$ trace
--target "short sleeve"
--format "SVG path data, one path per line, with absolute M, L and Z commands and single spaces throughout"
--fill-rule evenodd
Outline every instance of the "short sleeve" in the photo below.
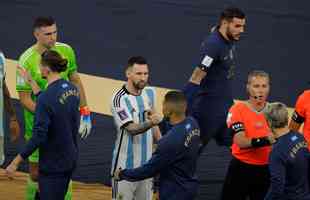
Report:
M 212 64 L 214 62 L 219 58 L 220 53 L 220 49 L 219 44 L 218 44 L 215 42 L 210 42 L 206 41 L 202 43 L 200 50 L 199 66 L 206 67 L 204 68 L 209 68 Z
M 154 109 L 155 108 L 156 100 L 156 93 L 154 88 L 152 87 L 148 87 L 145 89 L 148 100 L 147 103 L 148 101 L 148 108 Z
M 292 118 L 295 122 L 299 123 L 303 123 L 304 119 L 306 115 L 306 111 L 305 107 L 306 101 L 304 94 L 303 94 L 299 96 L 296 103 L 295 108 L 295 112 L 293 114 Z
M 68 73 L 69 77 L 75 72 L 77 72 L 77 65 L 75 52 L 74 52 L 73 48 L 69 46 L 68 49 Z
M 244 123 L 241 114 L 241 107 L 236 104 L 231 107 L 227 116 L 227 124 L 228 128 L 233 129 L 231 130 L 235 133 L 241 132 L 239 131 L 244 131 Z
M 133 122 L 133 119 L 131 113 L 130 107 L 130 103 L 128 99 L 124 96 L 120 97 L 116 95 L 113 99 L 112 102 L 112 113 L 114 120 L 116 124 L 119 128 L 122 128 L 128 124 L 128 123 Z

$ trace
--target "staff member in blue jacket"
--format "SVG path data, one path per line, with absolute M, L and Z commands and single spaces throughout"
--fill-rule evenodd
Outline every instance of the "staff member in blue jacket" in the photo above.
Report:
M 160 200 L 189 200 L 194 199 L 197 193 L 198 186 L 198 182 L 195 175 L 199 148 L 201 144 L 200 139 L 200 131 L 197 122 L 191 117 L 186 117 L 185 113 L 187 104 L 185 96 L 182 92 L 174 91 L 170 91 L 165 96 L 163 104 L 163 114 L 173 126 L 168 132 L 168 133 L 159 140 L 157 149 L 147 163 L 140 167 L 133 169 L 116 170 L 114 177 L 117 180 L 138 181 L 152 177 L 159 173 L 159 192 Z
M 61 78 L 60 73 L 66 70 L 67 60 L 62 58 L 56 51 L 48 50 L 42 54 L 40 68 L 42 77 L 47 79 L 48 83 L 47 90 L 38 95 L 37 106 L 36 105 L 33 131 L 33 135 L 23 150 L 15 158 L 6 169 L 9 178 L 13 178 L 14 174 L 21 162 L 25 160 L 38 148 L 40 153 L 39 160 L 39 199 L 48 200 L 59 200 L 64 199 L 65 194 L 74 169 L 75 169 L 78 156 L 77 136 L 79 127 L 80 117 L 79 107 L 80 101 L 78 89 L 71 83 Z
M 265 111 L 266 118 L 275 138 L 278 140 L 274 143 L 270 157 L 269 168 L 271 177 L 269 190 L 264 200 L 310 200 L 308 173 L 309 173 L 309 153 L 305 139 L 300 133 L 288 130 L 288 112 L 286 106 L 281 103 L 271 103 L 266 112 Z

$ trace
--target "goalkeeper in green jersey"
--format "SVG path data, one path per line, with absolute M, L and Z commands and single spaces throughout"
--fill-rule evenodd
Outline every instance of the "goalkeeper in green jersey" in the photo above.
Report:
M 47 80 L 41 77 L 39 65 L 40 65 L 41 55 L 47 50 L 53 50 L 59 53 L 64 58 L 68 60 L 67 69 L 66 71 L 61 73 L 61 77 L 71 82 L 78 88 L 80 95 L 80 108 L 81 118 L 79 132 L 82 138 L 87 137 L 91 130 L 91 126 L 90 111 L 87 105 L 87 103 L 83 85 L 78 74 L 76 60 L 74 50 L 68 45 L 63 43 L 57 42 L 57 28 L 55 20 L 51 17 L 39 17 L 35 19 L 33 26 L 33 34 L 36 39 L 36 43 L 25 51 L 19 58 L 19 67 L 23 68 L 30 76 L 30 80 L 26 80 L 17 70 L 16 88 L 22 105 L 24 109 L 25 129 L 25 137 L 28 141 L 32 136 L 32 130 L 34 118 L 34 114 L 36 105 L 36 97 L 40 91 L 44 91 L 47 87 Z M 39 165 L 38 167 L 39 153 L 37 149 L 29 158 L 29 169 L 30 177 L 28 181 L 26 199 L 29 200 L 39 199 L 39 194 L 37 181 L 39 176 Z M 72 189 L 70 184 L 65 200 L 70 200 L 72 197 Z M 32 83 L 39 86 L 39 90 L 33 90 L 31 85 Z

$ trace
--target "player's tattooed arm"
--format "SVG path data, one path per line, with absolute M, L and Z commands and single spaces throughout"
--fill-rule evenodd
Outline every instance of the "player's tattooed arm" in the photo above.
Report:
M 197 84 L 195 85 L 200 85 L 200 84 L 203 79 L 207 74 L 206 70 L 204 70 L 200 67 L 196 67 L 193 72 L 191 76 L 189 81 L 192 83 Z
M 154 114 L 149 115 L 147 120 L 143 122 L 138 124 L 133 122 L 129 123 L 124 127 L 130 134 L 135 135 L 141 134 L 148 130 L 154 126 L 156 126 L 160 123 L 161 119 L 161 118 L 158 114 L 154 113 Z

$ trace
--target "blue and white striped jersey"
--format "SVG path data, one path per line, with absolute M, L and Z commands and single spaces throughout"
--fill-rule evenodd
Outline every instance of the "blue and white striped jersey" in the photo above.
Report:
M 0 136 L 4 137 L 2 136 L 4 135 L 3 122 L 4 102 L 3 93 L 3 89 L 5 74 L 5 59 L 4 55 L 0 50 Z
M 4 101 L 3 90 L 5 74 L 5 59 L 4 55 L 0 50 L 0 165 L 2 165 L 5 159 L 4 158 L 4 125 L 3 127 L 4 119 Z
M 141 123 L 145 121 L 144 115 L 145 111 L 149 110 L 154 108 L 155 100 L 155 92 L 154 88 L 150 87 L 145 87 L 142 91 L 141 95 L 137 96 L 133 95 L 129 93 L 124 85 L 120 90 L 115 93 L 112 98 L 112 105 L 111 107 L 112 113 L 117 130 L 117 135 L 113 152 L 112 165 L 111 173 L 113 173 L 116 168 L 127 168 L 129 169 L 141 166 L 145 163 L 150 159 L 152 154 L 153 135 L 153 131 L 154 130 L 150 129 L 144 133 L 134 136 L 128 133 L 124 128 L 128 123 L 132 122 L 137 123 Z

